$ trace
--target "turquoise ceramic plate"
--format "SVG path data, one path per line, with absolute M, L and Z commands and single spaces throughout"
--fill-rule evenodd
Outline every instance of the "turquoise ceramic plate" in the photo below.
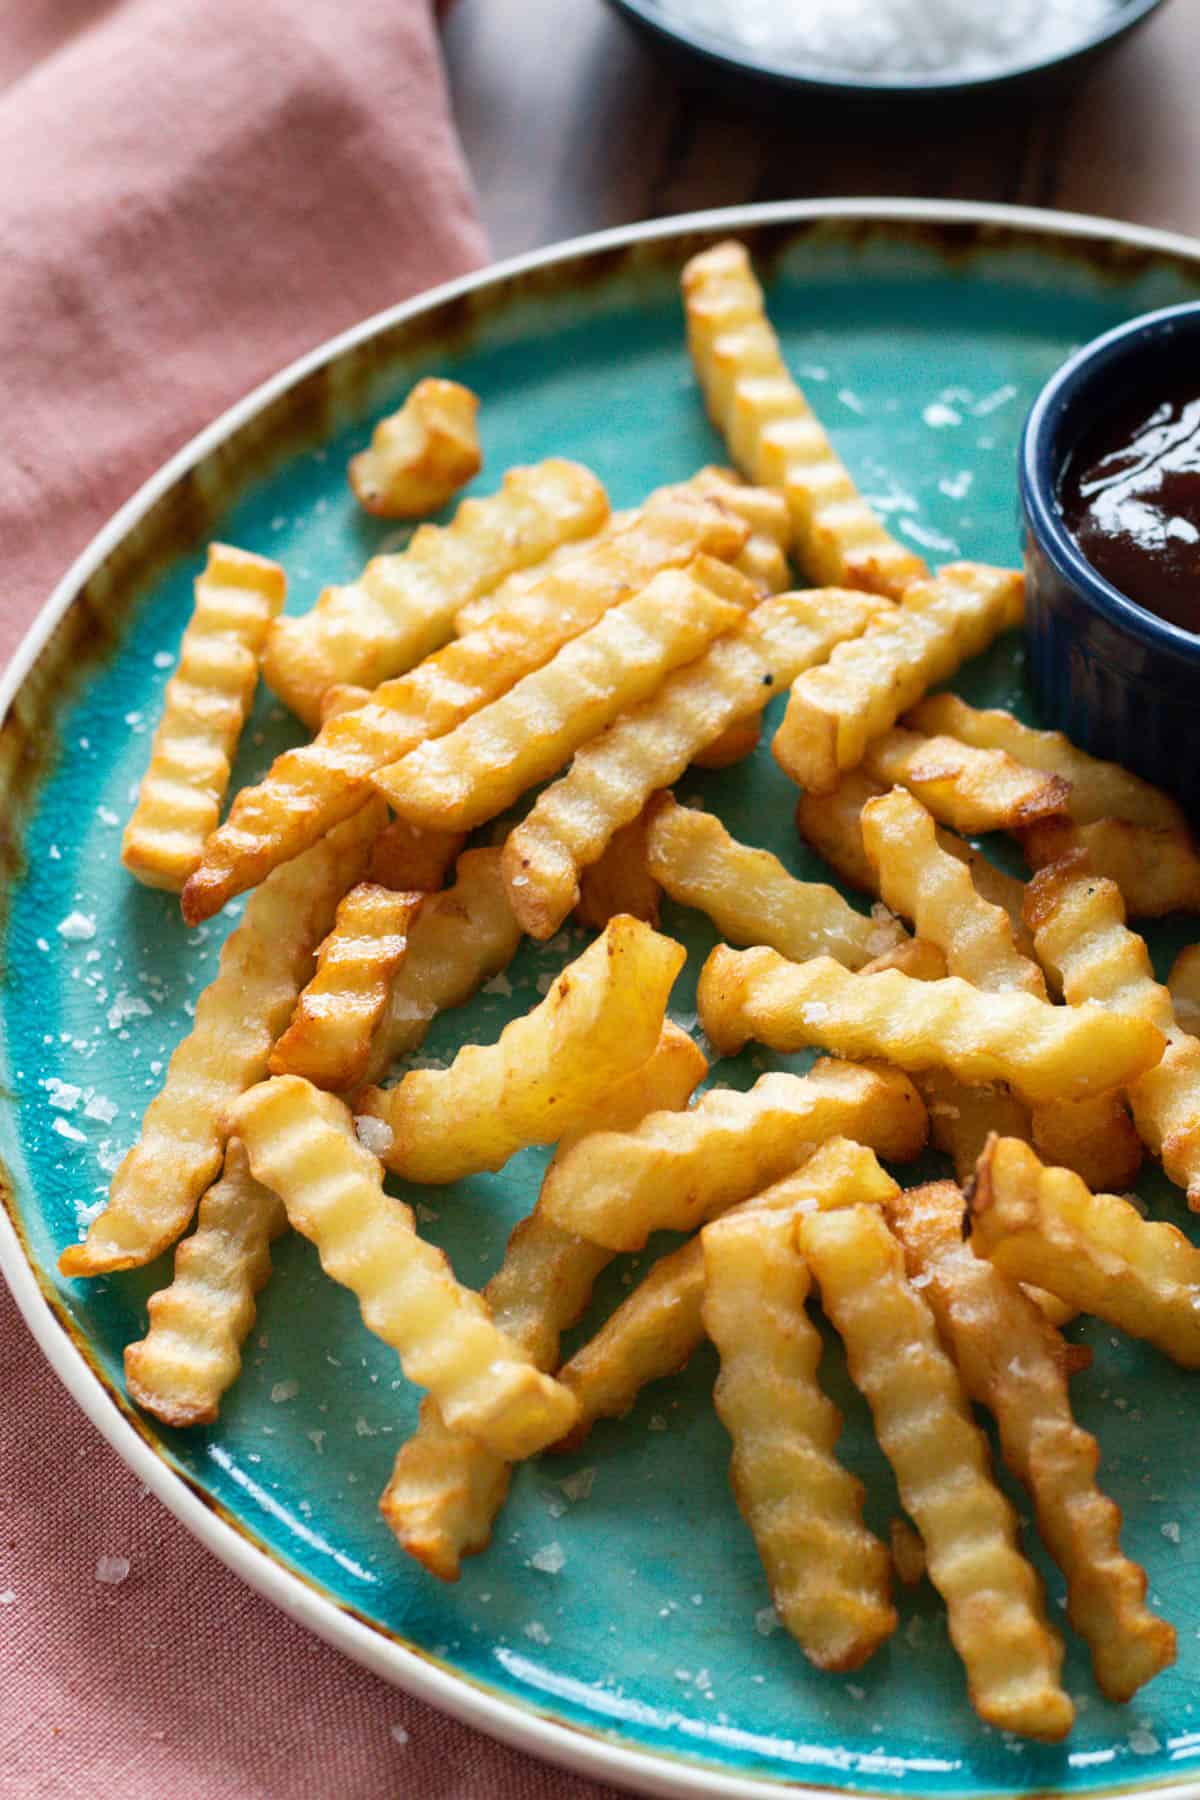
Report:
M 760 1794 L 778 1782 L 894 1795 L 1187 1789 L 1200 1745 L 1200 1501 L 1192 1475 L 1195 1381 L 1108 1331 L 1087 1332 L 1096 1360 L 1074 1390 L 1157 1601 L 1180 1628 L 1180 1661 L 1128 1710 L 1101 1701 L 1076 1643 L 1066 1669 L 1080 1718 L 1064 1748 L 1036 1749 L 979 1726 L 929 1588 L 901 1595 L 902 1628 L 871 1665 L 851 1678 L 819 1676 L 768 1618 L 765 1583 L 726 1486 L 727 1444 L 708 1403 L 715 1364 L 708 1353 L 573 1456 L 521 1470 L 492 1547 L 447 1588 L 401 1558 L 374 1510 L 415 1399 L 302 1241 L 282 1241 L 240 1382 L 213 1429 L 185 1436 L 133 1417 L 121 1394 L 121 1354 L 170 1264 L 88 1285 L 60 1281 L 54 1263 L 93 1213 L 215 958 L 222 924 L 188 935 L 170 898 L 138 888 L 119 868 L 118 842 L 207 536 L 218 534 L 283 560 L 299 608 L 397 534 L 357 513 L 344 482 L 347 455 L 418 374 L 449 372 L 481 392 L 488 484 L 506 464 L 559 451 L 592 464 L 619 505 L 721 453 L 699 405 L 683 347 L 676 283 L 682 259 L 719 231 L 751 240 L 789 356 L 860 482 L 895 530 L 931 557 L 1017 558 L 1014 446 L 1028 402 L 1071 347 L 1132 313 L 1200 294 L 1200 247 L 1124 228 L 1024 212 L 873 203 L 766 208 L 639 228 L 525 260 L 381 316 L 285 374 L 200 438 L 112 523 L 56 594 L 10 675 L 0 749 L 8 886 L 0 1018 L 0 1153 L 9 1173 L 2 1261 L 32 1327 L 71 1392 L 139 1474 L 220 1557 L 293 1614 L 385 1676 L 506 1740 L 651 1793 Z M 536 1190 L 541 1157 L 527 1152 L 500 1175 L 425 1194 L 420 1219 L 469 1282 L 483 1281 Z M 764 751 L 749 765 L 680 784 L 803 874 L 816 869 L 793 835 L 790 787 Z M 505 981 L 437 1025 L 426 1052 L 440 1058 L 528 1007 L 579 939 L 570 931 L 543 949 L 525 948 Z M 832 1346 L 825 1377 L 847 1416 L 845 1455 L 868 1483 L 870 1519 L 884 1529 L 897 1504 L 892 1485 Z M 1028 708 L 1018 641 L 963 672 L 970 698 Z M 254 778 L 294 729 L 267 699 L 247 735 L 237 779 Z M 712 937 L 696 917 L 669 911 L 664 922 L 693 952 L 676 1001 L 688 1024 L 695 970 Z M 720 1067 L 721 1080 L 744 1085 L 777 1059 L 756 1055 Z M 1143 1191 L 1168 1217 L 1183 1219 L 1177 1198 L 1151 1177 Z M 615 1266 L 600 1303 L 622 1294 L 637 1264 Z M 1186 935 L 1168 924 L 1153 936 L 1160 959 Z M 1046 1568 L 1052 1612 L 1059 1614 L 1062 1582 Z

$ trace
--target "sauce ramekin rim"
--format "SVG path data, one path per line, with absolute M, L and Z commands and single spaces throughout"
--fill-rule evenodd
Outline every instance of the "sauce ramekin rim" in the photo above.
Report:
M 1066 459 L 1052 441 L 1062 412 L 1080 390 L 1119 362 L 1135 357 L 1143 341 L 1171 329 L 1177 321 L 1191 324 L 1200 343 L 1200 300 L 1174 304 L 1130 319 L 1082 345 L 1050 376 L 1031 408 L 1023 428 L 1018 463 L 1020 500 L 1025 520 L 1038 545 L 1061 577 L 1070 582 L 1082 600 L 1114 626 L 1156 651 L 1200 663 L 1200 636 L 1158 616 L 1115 586 L 1091 564 L 1068 529 L 1057 499 L 1057 480 Z

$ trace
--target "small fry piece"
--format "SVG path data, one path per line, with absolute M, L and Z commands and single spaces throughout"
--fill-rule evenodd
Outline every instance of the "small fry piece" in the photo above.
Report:
M 1039 1285 L 1082 1311 L 1093 1313 L 1134 1337 L 1147 1340 L 1185 1368 L 1200 1367 L 1200 1252 L 1172 1224 L 1148 1221 L 1130 1202 L 1117 1196 L 1090 1193 L 1081 1178 L 1066 1169 L 1045 1168 L 1028 1145 L 1012 1139 L 992 1139 L 981 1157 L 970 1196 L 974 1247 L 1014 1279 Z
M 1182 810 L 1174 799 L 1116 763 L 1102 761 L 1079 749 L 1061 732 L 1036 730 L 1021 723 L 1011 713 L 998 709 L 976 709 L 953 694 L 943 693 L 923 699 L 904 722 L 922 733 L 950 735 L 978 749 L 1003 751 L 1026 767 L 1061 777 L 1071 786 L 1067 812 L 1080 825 L 1115 817 L 1158 828 L 1187 828 Z
M 1200 911 L 1200 855 L 1187 828 L 1159 828 L 1117 818 L 1077 824 L 1068 819 L 1046 818 L 1020 832 L 1021 847 L 1031 868 L 1038 870 L 1076 850 L 1085 851 L 1096 873 L 1117 883 L 1131 917 L 1160 917 L 1175 911 Z
M 1031 1109 L 1002 1082 L 966 1084 L 945 1069 L 930 1069 L 921 1074 L 916 1084 L 929 1111 L 931 1140 L 937 1149 L 952 1159 L 958 1181 L 965 1182 L 972 1178 L 977 1160 L 991 1134 L 1032 1141 Z
M 683 1367 L 703 1339 L 704 1258 L 699 1233 L 675 1251 L 661 1257 L 592 1338 L 559 1371 L 559 1380 L 574 1392 L 580 1404 L 579 1420 L 557 1448 L 577 1448 L 599 1418 L 624 1416 L 647 1383 L 670 1376 Z M 859 1203 L 884 1204 L 899 1191 L 869 1148 L 850 1139 L 834 1137 L 812 1149 L 805 1162 L 794 1172 L 744 1202 L 734 1212 L 782 1212 L 793 1218 L 809 1210 Z
M 1117 884 L 1093 874 L 1086 852 L 1075 852 L 1040 872 L 1029 885 L 1025 910 L 1042 963 L 1056 972 L 1070 1009 L 1081 1011 L 1081 1003 L 1097 1004 L 1112 1015 L 1151 1024 L 1166 1040 L 1162 1058 L 1138 1078 L 1127 1078 L 1129 1103 L 1141 1138 L 1161 1160 L 1168 1176 L 1187 1191 L 1189 1207 L 1200 1211 L 1200 1041 L 1180 1029 L 1168 990 L 1155 981 L 1146 944 L 1126 926 L 1124 904 Z
M 373 558 L 355 583 L 327 588 L 310 612 L 277 620 L 268 637 L 261 664 L 267 684 L 310 728 L 319 725 L 323 691 L 337 682 L 372 687 L 411 668 L 450 637 L 457 608 L 516 569 L 536 563 L 558 544 L 592 534 L 609 514 L 602 484 L 580 464 L 551 459 L 534 467 L 510 469 L 496 495 L 463 501 L 448 527 L 420 526 L 403 552 Z
M 466 833 L 423 830 L 412 826 L 406 821 L 393 819 L 381 832 L 373 847 L 368 876 L 370 880 L 399 893 L 408 892 L 433 893 L 441 890 L 447 870 L 456 862 L 466 842 Z
M 764 1075 L 748 1093 L 713 1088 L 687 1114 L 653 1114 L 633 1131 L 595 1133 L 571 1148 L 548 1173 L 539 1204 L 549 1219 L 613 1250 L 639 1250 L 655 1229 L 692 1230 L 802 1165 L 815 1146 L 836 1135 L 854 1138 L 890 1160 L 909 1160 L 923 1149 L 928 1122 L 913 1085 L 898 1071 L 822 1059 L 803 1077 L 780 1073 Z
M 168 1424 L 179 1427 L 215 1422 L 221 1397 L 241 1373 L 241 1348 L 255 1321 L 254 1299 L 271 1275 L 269 1242 L 286 1227 L 286 1213 L 276 1196 L 253 1179 L 242 1145 L 235 1137 L 227 1143 L 223 1175 L 200 1199 L 196 1232 L 183 1239 L 176 1248 L 172 1283 L 149 1296 L 147 1336 L 126 1346 L 123 1358 L 129 1395 L 134 1402 Z
M 351 683 L 337 683 L 325 689 L 321 696 L 320 707 L 320 722 L 322 726 L 331 718 L 343 712 L 355 710 L 370 701 L 372 689 Z
M 366 1327 L 397 1351 L 406 1377 L 432 1393 L 448 1425 L 468 1432 L 508 1461 L 528 1457 L 562 1434 L 572 1422 L 576 1404 L 567 1391 L 531 1363 L 493 1322 L 482 1296 L 458 1284 L 443 1253 L 417 1235 L 410 1207 L 384 1193 L 380 1163 L 357 1140 L 350 1112 L 341 1101 L 295 1076 L 280 1076 L 249 1089 L 230 1110 L 230 1127 L 242 1138 L 254 1177 L 281 1197 L 292 1225 L 316 1245 L 325 1272 L 357 1296 Z
M 711 418 L 728 443 L 735 462 L 751 479 L 782 488 L 789 506 L 795 554 L 813 580 L 897 595 L 926 570 L 921 558 L 894 540 L 861 496 L 783 360 L 777 338 L 765 314 L 763 295 L 743 245 L 729 240 L 691 259 L 682 275 L 689 349 Z
M 759 715 L 771 697 L 804 668 L 828 655 L 832 646 L 863 630 L 882 603 L 848 592 L 821 591 L 813 594 L 786 594 L 759 604 L 739 629 L 717 640 L 694 664 L 673 674 L 654 697 L 616 721 L 607 732 L 578 751 L 567 774 L 544 790 L 506 845 L 505 864 L 514 906 L 524 930 L 539 938 L 550 937 L 577 901 L 580 870 L 599 858 L 614 832 L 637 816 L 654 793 L 676 781 L 699 752 L 738 722 Z
M 893 1565 L 897 1576 L 903 1585 L 915 1588 L 924 1578 L 927 1571 L 925 1548 L 920 1536 L 906 1520 L 895 1515 L 889 1523 L 889 1542 Z
M 752 486 L 743 482 L 734 471 L 713 467 L 700 469 L 688 485 L 715 501 L 749 526 L 751 534 L 744 547 L 733 560 L 733 566 L 754 583 L 760 594 L 765 597 L 785 591 L 790 586 L 790 575 L 785 552 L 790 539 L 790 518 L 786 499 L 779 489 Z
M 817 1384 L 822 1341 L 804 1308 L 811 1284 L 807 1268 L 794 1247 L 792 1222 L 786 1215 L 728 1214 L 702 1231 L 703 1323 L 721 1358 L 713 1403 L 733 1442 L 730 1478 L 739 1509 L 753 1534 L 778 1615 L 816 1668 L 845 1671 L 861 1666 L 897 1627 L 891 1600 L 889 1553 L 863 1522 L 864 1487 L 835 1458 L 842 1417 Z
M 990 992 L 1019 991 L 1047 999 L 1045 982 L 1039 967 L 1018 951 L 1008 913 L 982 899 L 975 887 L 968 866 L 939 846 L 933 818 L 920 801 L 900 787 L 866 802 L 861 812 L 861 829 L 867 854 L 876 871 L 879 893 L 890 910 L 911 922 L 917 937 L 937 944 L 944 953 L 949 973 Z
M 300 995 L 289 1026 L 274 1046 L 267 1065 L 272 1074 L 300 1074 L 317 1086 L 336 1091 L 348 1090 L 362 1081 L 370 1054 L 373 1033 L 387 1003 L 392 975 L 406 953 L 410 926 L 424 899 L 422 892 L 397 893 L 372 882 L 363 882 L 351 889 L 338 906 L 333 929 L 318 948 L 316 971 Z
M 863 966 L 863 972 L 872 973 L 895 968 L 917 980 L 939 980 L 947 975 L 945 956 L 938 946 L 920 938 L 905 938 L 890 949 L 882 953 Z
M 1181 1028 L 1192 1035 L 1200 1034 L 1200 945 L 1191 945 L 1180 951 L 1173 964 L 1168 977 L 1167 986 L 1174 1008 L 1176 1019 Z
M 501 874 L 499 848 L 464 851 L 458 860 L 454 885 L 428 897 L 410 926 L 406 954 L 393 975 L 387 1001 L 374 1032 L 363 1080 L 375 1085 L 394 1060 L 419 1048 L 434 1017 L 462 1003 L 510 963 L 522 936 L 508 902 Z
M 312 966 L 312 955 L 333 924 L 337 902 L 362 873 L 386 813 L 381 801 L 345 822 L 304 855 L 278 870 L 247 904 L 243 919 L 223 945 L 215 978 L 197 1000 L 192 1028 L 173 1052 L 161 1088 L 144 1115 L 139 1137 L 116 1170 L 105 1209 L 92 1221 L 85 1240 L 62 1251 L 59 1270 L 67 1276 L 90 1276 L 147 1264 L 183 1234 L 200 1199 L 219 1171 L 227 1137 L 226 1110 L 239 1094 L 265 1077 L 271 1047 L 286 1025 Z
M 660 568 L 686 565 L 699 552 L 734 553 L 746 529 L 711 503 L 691 494 L 657 502 L 554 572 L 546 573 L 511 609 L 435 654 L 407 675 L 379 686 L 369 703 L 329 720 L 313 743 L 282 753 L 262 784 L 241 790 L 225 823 L 207 840 L 202 867 L 190 878 L 183 896 L 184 917 L 192 924 L 212 915 L 234 894 L 256 884 L 273 867 L 297 854 L 370 797 L 370 775 L 431 737 L 440 736 L 511 687 L 516 680 L 547 662 L 563 643 L 595 623 L 609 607 L 645 585 Z
M 1100 1446 L 1074 1420 L 1068 1389 L 1068 1347 L 1025 1293 L 962 1240 L 963 1196 L 952 1183 L 937 1183 L 900 1194 L 888 1209 L 892 1225 L 903 1246 L 910 1276 L 922 1279 L 922 1292 L 953 1355 L 970 1398 L 995 1414 L 1004 1461 L 1033 1497 L 1041 1536 L 1066 1577 L 1068 1618 L 1091 1648 L 1098 1685 L 1109 1699 L 1126 1703 L 1137 1689 L 1175 1659 L 1175 1632 L 1145 1607 L 1146 1572 L 1120 1552 L 1120 1509 L 1095 1486 Z
M 620 713 L 646 699 L 673 669 L 696 658 L 712 640 L 740 623 L 753 598 L 753 588 L 724 565 L 702 557 L 684 571 L 663 570 L 635 597 L 611 609 L 592 627 L 563 646 L 551 660 L 442 737 L 426 742 L 375 774 L 374 783 L 401 817 L 428 829 L 470 829 L 512 805 L 526 788 L 549 777 L 587 739 L 595 736 Z
M 773 752 L 784 771 L 810 792 L 830 793 L 845 771 L 859 765 L 870 741 L 884 734 L 930 685 L 950 677 L 964 661 L 986 648 L 1003 630 L 1020 625 L 1023 612 L 1023 581 L 1020 573 L 969 562 L 946 566 L 935 579 L 918 582 L 906 590 L 903 603 L 875 620 L 860 638 L 836 648 L 826 663 L 806 671 L 794 682 L 784 718 L 774 740 Z
M 475 1440 L 447 1427 L 433 1399 L 422 1402 L 418 1430 L 401 1447 L 379 1508 L 404 1549 L 444 1581 L 458 1579 L 462 1557 L 484 1550 L 508 1486 L 509 1465 Z M 558 1361 L 560 1335 L 585 1309 L 596 1277 L 612 1258 L 610 1253 L 552 1225 L 537 1207 L 513 1231 L 502 1264 L 483 1292 L 496 1322 L 537 1366 L 549 1373 Z M 707 1071 L 705 1059 L 691 1038 L 668 1022 L 648 1062 L 598 1097 L 583 1129 L 628 1129 L 649 1111 L 680 1108 Z
M 855 970 L 897 943 L 903 935 L 899 925 L 856 912 L 831 885 L 794 879 L 774 855 L 736 842 L 713 815 L 678 805 L 670 795 L 664 795 L 650 807 L 647 848 L 651 873 L 674 900 L 705 912 L 723 936 L 741 944 L 768 944 L 797 963 L 817 954 L 827 954 Z
M 757 748 L 761 738 L 761 717 L 750 716 L 732 723 L 715 739 L 692 758 L 693 766 L 706 769 L 720 769 L 732 766 L 751 754 Z
M 825 955 L 797 965 L 764 946 L 737 952 L 721 945 L 709 955 L 699 980 L 698 1005 L 706 1035 L 726 1054 L 734 1054 L 752 1037 L 779 1051 L 793 1052 L 814 1043 L 849 1057 L 885 1057 L 912 1071 L 944 1066 L 965 1081 L 1007 1080 L 1030 1101 L 1088 1097 L 1132 1080 L 1160 1060 L 1164 1035 L 1144 1019 L 1121 1018 L 1121 1030 L 1111 1029 L 1117 1016 L 1096 1005 L 1053 1007 L 1025 993 L 984 994 L 956 977 L 920 983 L 892 968 L 873 975 L 850 972 Z
M 377 423 L 368 448 L 351 458 L 347 472 L 351 488 L 364 510 L 382 517 L 417 518 L 440 510 L 483 466 L 476 420 L 480 400 L 470 389 L 450 380 L 426 377 L 413 387 L 400 408 Z
M 181 644 L 178 663 L 165 691 L 163 712 L 153 738 L 150 763 L 140 786 L 137 804 L 122 836 L 122 864 L 144 884 L 178 893 L 201 860 L 205 839 L 217 824 L 241 730 L 252 705 L 258 679 L 258 657 L 271 622 L 285 602 L 286 578 L 277 563 L 228 546 L 211 544 L 204 572 L 195 582 L 195 605 Z
M 659 1038 L 670 990 L 686 957 L 683 947 L 636 920 L 619 916 L 554 982 L 543 1001 L 526 1016 L 507 1025 L 495 1046 L 464 1046 L 447 1070 L 412 1070 L 393 1089 L 367 1089 L 357 1110 L 385 1121 L 393 1137 L 382 1157 L 390 1169 L 410 1180 L 438 1184 L 481 1170 L 498 1168 L 523 1145 L 550 1142 L 575 1129 L 589 1111 L 596 1088 L 610 1085 L 647 1060 Z
M 1039 1579 L 1018 1548 L 1017 1518 L 992 1479 L 986 1441 L 974 1421 L 959 1376 L 941 1345 L 929 1310 L 905 1277 L 903 1253 L 878 1210 L 866 1206 L 806 1216 L 797 1227 L 804 1254 L 819 1286 L 823 1306 L 845 1344 L 851 1376 L 871 1408 L 879 1441 L 896 1475 L 901 1501 L 925 1542 L 930 1580 L 946 1602 L 951 1639 L 965 1666 L 971 1701 L 981 1718 L 998 1728 L 1049 1741 L 1061 1740 L 1073 1723 L 1074 1707 L 1059 1683 L 1063 1646 L 1047 1623 Z
M 1069 791 L 1063 779 L 1029 770 L 1001 751 L 976 749 L 948 736 L 927 737 L 897 725 L 867 745 L 861 765 L 867 775 L 883 783 L 908 788 L 940 822 L 964 834 L 1015 829 L 1064 811 Z
M 611 918 L 622 912 L 657 927 L 659 920 L 661 887 L 650 871 L 646 846 L 647 818 L 644 810 L 639 817 L 615 833 L 600 858 L 581 873 L 579 901 L 574 916 L 579 924 L 602 931 Z

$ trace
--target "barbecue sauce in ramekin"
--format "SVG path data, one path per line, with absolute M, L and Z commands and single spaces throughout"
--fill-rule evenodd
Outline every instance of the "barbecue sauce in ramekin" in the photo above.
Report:
M 1090 564 L 1126 597 L 1161 618 L 1192 633 L 1200 634 L 1200 380 L 1190 380 L 1168 391 L 1165 397 L 1130 403 L 1107 417 L 1082 440 L 1061 477 L 1059 500 L 1066 525 Z

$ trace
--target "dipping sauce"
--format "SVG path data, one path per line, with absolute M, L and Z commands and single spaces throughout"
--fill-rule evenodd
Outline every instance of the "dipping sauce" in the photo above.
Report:
M 979 76 L 1068 53 L 1113 19 L 1119 0 L 657 0 L 664 17 L 726 39 L 732 46 L 804 69 L 816 67 L 831 73 L 880 77 L 912 75 Z
M 1133 403 L 1113 413 L 1085 437 L 1063 473 L 1059 497 L 1065 523 L 1091 565 L 1124 595 L 1155 615 L 1200 635 L 1200 377 L 1193 377 L 1158 401 Z

